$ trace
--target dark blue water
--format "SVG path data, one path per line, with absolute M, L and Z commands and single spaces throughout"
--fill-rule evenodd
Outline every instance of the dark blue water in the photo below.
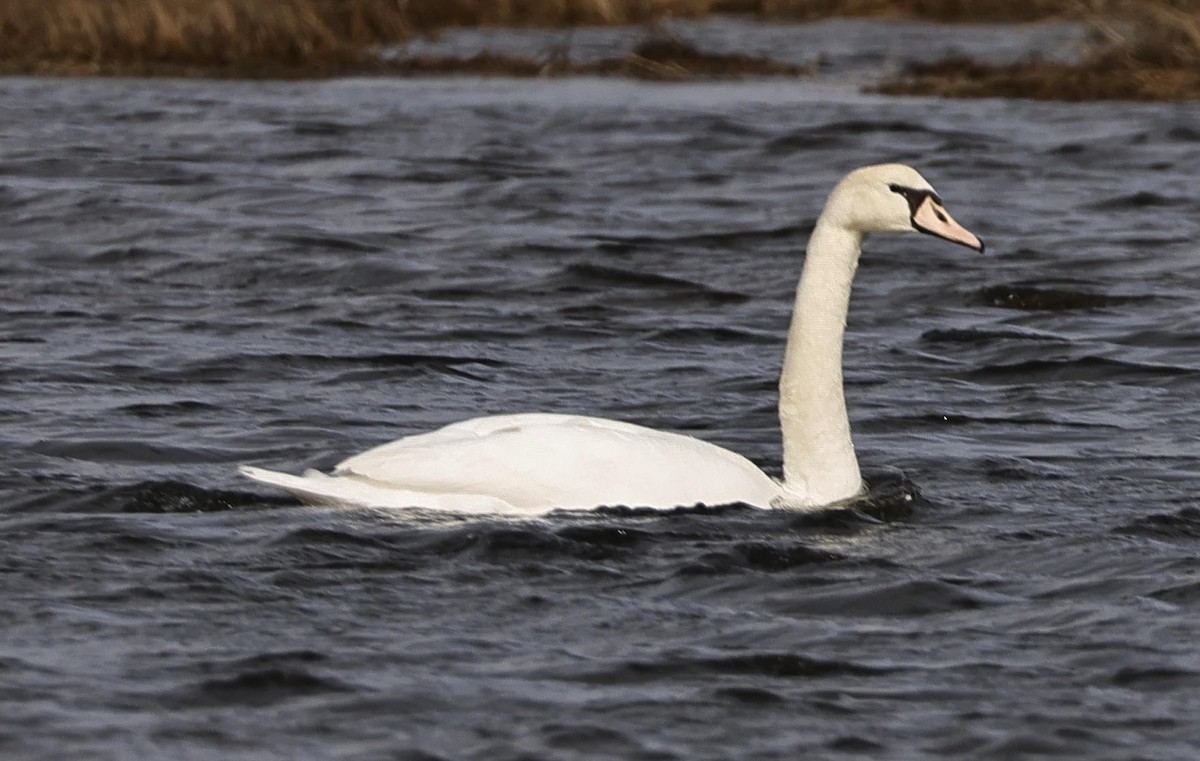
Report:
M 862 95 L 835 80 L 666 86 L 594 81 L 345 81 L 289 84 L 3 80 L 0 144 L 0 441 L 0 756 L 6 759 L 628 759 L 965 758 L 1194 759 L 1200 751 L 1200 308 L 1199 106 L 898 100 Z M 854 166 L 895 159 L 921 168 L 958 219 L 989 242 L 985 257 L 921 236 L 870 240 L 856 287 L 846 350 L 847 397 L 863 468 L 885 491 L 921 493 L 858 511 L 798 513 L 719 507 L 657 513 L 620 509 L 519 520 L 305 507 L 236 476 L 239 462 L 293 471 L 326 466 L 377 443 L 478 414 L 536 410 L 600 415 L 700 435 L 779 471 L 775 384 L 805 237 L 832 183 Z

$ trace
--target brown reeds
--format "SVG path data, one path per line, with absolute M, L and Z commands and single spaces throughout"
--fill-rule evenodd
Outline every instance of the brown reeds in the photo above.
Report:
M 156 74 L 222 76 L 311 76 L 388 68 L 376 53 L 381 46 L 398 44 L 418 33 L 456 25 L 531 25 L 623 24 L 649 21 L 668 15 L 702 15 L 714 0 L 3 0 L 0 4 L 0 73 Z
M 1140 0 L 1134 3 L 1093 1 L 1085 5 L 1081 2 L 1082 14 L 1093 30 L 1093 41 L 1076 62 L 1054 62 L 1034 59 L 1006 65 L 990 65 L 955 57 L 929 64 L 911 64 L 902 75 L 876 88 L 882 93 L 905 95 L 936 95 L 944 97 L 1014 97 L 1047 100 L 1179 100 L 1200 98 L 1200 0 Z
M 325 76 L 339 73 L 381 71 L 390 69 L 376 53 L 379 47 L 403 42 L 414 34 L 460 25 L 561 25 L 642 23 L 669 16 L 699 17 L 712 12 L 744 12 L 766 17 L 804 19 L 834 15 L 897 15 L 946 20 L 1029 18 L 1061 13 L 1073 0 L 734 0 L 3 0 L 0 4 L 0 73 L 33 73 L 234 76 Z
M 396 0 L 273 0 L 264 3 L 251 0 L 6 0 L 0 7 L 0 65 L 9 71 L 176 73 L 230 69 L 252 74 L 338 67 L 363 63 L 366 49 L 407 39 L 414 31 L 398 11 Z
M 991 95 L 1063 99 L 1200 97 L 1200 0 L 782 0 L 1 0 L 0 5 L 0 73 L 97 74 L 247 77 L 304 77 L 370 73 L 414 74 L 441 71 L 527 75 L 593 73 L 666 79 L 749 74 L 794 74 L 795 67 L 736 56 L 715 57 L 684 49 L 654 48 L 587 68 L 562 60 L 537 61 L 482 54 L 470 60 L 386 59 L 378 53 L 420 34 L 460 25 L 561 25 L 642 23 L 669 16 L 699 17 L 714 12 L 750 13 L 765 18 L 809 19 L 839 15 L 873 15 L 944 21 L 1008 21 L 1063 17 L 1087 19 L 1096 31 L 1096 41 L 1077 65 L 1034 61 L 999 68 L 961 60 L 908 68 L 904 75 L 880 87 L 883 92 L 933 94 L 966 97 Z
M 400 44 L 414 35 L 460 25 L 536 25 L 627 24 L 647 22 L 669 16 L 701 16 L 719 0 L 5 0 L 0 3 L 0 73 L 102 74 L 243 77 L 306 77 L 353 73 L 427 74 L 439 70 L 520 75 L 546 74 L 546 66 L 539 62 L 485 54 L 462 60 L 408 59 L 390 62 L 378 55 L 380 48 Z M 560 66 L 551 73 L 591 73 L 643 75 L 657 64 L 645 58 L 642 69 L 627 60 L 601 71 L 575 71 Z M 709 73 L 723 64 L 709 60 L 704 68 L 695 58 L 686 65 L 664 64 L 674 71 L 703 68 Z M 771 68 L 753 61 L 728 63 L 768 73 Z

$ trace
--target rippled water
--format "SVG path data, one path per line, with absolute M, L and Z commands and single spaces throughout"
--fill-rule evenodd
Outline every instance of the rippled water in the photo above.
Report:
M 0 754 L 5 758 L 422 759 L 1195 758 L 1200 730 L 1200 472 L 1200 202 L 1200 106 L 886 100 L 822 81 L 665 86 L 593 81 L 348 81 L 290 84 L 3 80 L 6 128 L 0 135 L 1 312 L 0 431 Z M 904 477 L 924 495 L 907 507 L 809 514 L 722 507 L 655 513 L 624 509 L 523 520 L 466 520 L 419 513 L 305 508 L 236 477 L 238 462 L 291 470 L 325 466 L 374 444 L 476 414 L 532 410 L 591 413 L 699 435 L 742 452 L 774 473 L 780 465 L 774 387 L 805 236 L 830 186 L 853 166 L 890 159 L 914 163 L 933 181 L 957 218 L 989 242 L 985 257 L 920 236 L 870 240 L 855 291 L 846 351 L 848 399 L 864 471 L 888 483 Z

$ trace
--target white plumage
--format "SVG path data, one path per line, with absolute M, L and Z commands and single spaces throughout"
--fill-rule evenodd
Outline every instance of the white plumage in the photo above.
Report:
M 743 456 L 695 438 L 605 419 L 553 414 L 516 414 L 472 419 L 382 445 L 341 462 L 330 477 L 311 472 L 303 478 L 243 467 L 245 475 L 291 490 L 307 502 L 396 507 L 415 506 L 482 512 L 542 512 L 556 508 L 579 509 L 605 505 L 664 505 L 719 504 L 743 501 L 765 508 L 778 493 L 779 485 Z
M 772 479 L 741 455 L 696 438 L 606 419 L 556 414 L 515 414 L 472 419 L 385 444 L 341 462 L 329 476 L 312 470 L 299 477 L 243 465 L 241 472 L 250 478 L 288 490 L 305 502 L 345 506 L 416 507 L 471 513 L 537 514 L 555 509 L 583 509 L 606 505 L 668 507 L 742 502 L 758 507 L 811 507 L 827 505 L 856 495 L 862 488 L 842 388 L 842 343 L 851 287 L 863 241 L 867 233 L 920 231 L 981 250 L 981 241 L 952 220 L 927 182 L 912 168 L 891 163 L 852 171 L 832 192 L 812 234 L 797 294 L 780 385 L 779 408 L 783 438 L 784 481 Z

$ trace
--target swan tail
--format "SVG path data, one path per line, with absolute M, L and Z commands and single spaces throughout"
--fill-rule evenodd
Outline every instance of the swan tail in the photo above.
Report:
M 346 486 L 355 486 L 347 483 L 345 479 L 329 476 L 313 470 L 306 471 L 302 476 L 297 476 L 250 466 L 239 466 L 239 473 L 255 481 L 282 489 L 291 493 L 304 503 L 312 505 L 339 506 L 365 506 L 370 503 L 358 497 Z
M 239 466 L 240 473 L 252 480 L 288 491 L 306 504 L 320 506 L 381 508 L 427 508 L 466 513 L 490 513 L 512 511 L 512 506 L 492 496 L 467 493 L 431 493 L 394 486 L 351 475 L 327 475 L 311 469 L 300 476 L 277 472 L 251 466 Z

